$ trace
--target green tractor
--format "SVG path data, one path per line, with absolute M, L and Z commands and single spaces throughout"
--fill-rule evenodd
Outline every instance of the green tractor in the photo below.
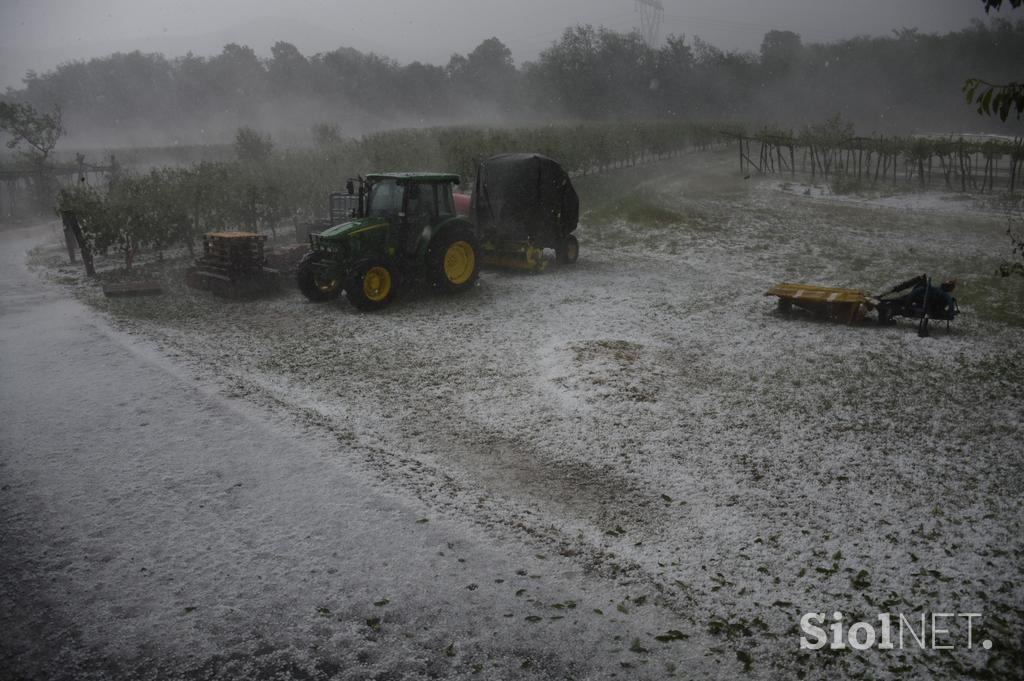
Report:
M 359 310 L 372 311 L 385 307 L 391 302 L 398 287 L 405 283 L 420 280 L 444 292 L 459 292 L 472 288 L 478 277 L 480 250 L 475 228 L 467 219 L 456 214 L 452 187 L 460 182 L 459 175 L 430 173 L 382 173 L 348 181 L 348 193 L 359 198 L 350 220 L 310 236 L 311 250 L 300 263 L 297 276 L 299 289 L 311 301 L 320 302 L 334 299 L 344 290 L 349 301 Z

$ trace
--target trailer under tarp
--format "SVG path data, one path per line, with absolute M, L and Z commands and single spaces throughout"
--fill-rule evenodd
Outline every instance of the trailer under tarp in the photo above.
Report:
M 516 153 L 496 156 L 484 161 L 479 165 L 471 207 L 471 217 L 478 229 L 484 242 L 526 242 L 536 248 L 564 249 L 570 234 L 577 228 L 579 213 L 579 199 L 568 175 L 557 161 L 537 153 Z

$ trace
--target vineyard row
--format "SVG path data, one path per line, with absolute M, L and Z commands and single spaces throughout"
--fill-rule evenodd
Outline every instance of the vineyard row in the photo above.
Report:
M 830 182 L 853 181 L 858 184 L 917 180 L 924 187 L 942 180 L 946 187 L 963 191 L 994 191 L 998 186 L 1013 192 L 1019 184 L 1024 150 L 1020 140 L 990 140 L 854 137 L 852 127 L 836 118 L 795 135 L 768 131 L 750 134 L 741 129 L 690 123 L 591 124 L 517 128 L 458 127 L 391 131 L 367 135 L 359 139 L 342 139 L 314 149 L 289 150 L 252 161 L 204 162 L 187 167 L 164 167 L 141 175 L 118 170 L 99 182 L 82 181 L 60 190 L 60 209 L 76 212 L 95 250 L 121 249 L 128 258 L 140 247 L 162 251 L 181 244 L 192 250 L 199 235 L 206 231 L 228 228 L 276 232 L 283 225 L 321 216 L 329 193 L 341 189 L 346 178 L 370 171 L 453 171 L 470 181 L 480 160 L 504 152 L 538 152 L 559 160 L 570 173 L 579 176 L 670 157 L 691 149 L 704 149 L 739 140 L 741 172 L 804 174 Z

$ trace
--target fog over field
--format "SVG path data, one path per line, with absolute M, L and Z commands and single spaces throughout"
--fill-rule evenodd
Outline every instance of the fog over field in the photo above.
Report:
M 172 2 L 107 0 L 85 3 L 62 0 L 4 0 L 0 7 L 0 87 L 18 87 L 26 70 L 47 71 L 64 61 L 98 57 L 115 52 L 158 51 L 173 57 L 190 52 L 205 56 L 215 55 L 226 42 L 251 45 L 261 57 L 270 57 L 269 47 L 278 40 L 292 42 L 305 54 L 330 51 L 341 46 L 387 55 L 401 62 L 419 61 L 443 65 L 454 52 L 466 53 L 486 36 L 497 35 L 508 44 L 517 63 L 533 59 L 567 26 L 578 24 L 602 25 L 623 32 L 640 25 L 631 0 L 578 0 L 469 3 L 443 0 L 427 3 L 410 0 L 379 3 L 303 1 L 284 3 L 233 0 Z M 880 35 L 901 27 L 916 27 L 925 32 L 941 32 L 961 28 L 972 18 L 985 18 L 980 4 L 957 0 L 894 2 L 863 0 L 857 3 L 784 0 L 725 4 L 709 0 L 667 2 L 662 34 L 697 35 L 724 49 L 756 50 L 766 30 L 790 29 L 816 42 L 866 35 Z
M 743 121 L 754 125 L 800 126 L 840 113 L 864 134 L 969 131 L 990 127 L 962 103 L 960 88 L 966 78 L 978 76 L 996 83 L 1014 79 L 1014 65 L 1024 59 L 1024 32 L 1011 13 L 987 16 L 979 1 L 830 3 L 792 0 L 724 7 L 714 2 L 667 3 L 655 33 L 644 34 L 639 2 L 603 0 L 591 3 L 300 3 L 286 11 L 263 3 L 256 12 L 246 3 L 193 4 L 5 2 L 0 37 L 8 100 L 64 110 L 67 147 L 89 148 L 223 143 L 242 125 L 251 125 L 291 144 L 306 143 L 311 125 L 328 122 L 350 136 L 396 127 L 460 124 L 540 123 L 566 119 L 595 120 L 670 118 Z

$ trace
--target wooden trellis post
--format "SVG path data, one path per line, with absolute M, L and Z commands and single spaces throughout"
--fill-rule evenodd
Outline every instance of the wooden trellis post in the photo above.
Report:
M 70 231 L 73 235 L 78 244 L 86 271 L 87 276 L 95 276 L 95 271 L 93 261 L 92 253 L 88 243 L 84 236 L 76 214 L 71 211 L 61 211 L 62 221 L 66 230 Z

